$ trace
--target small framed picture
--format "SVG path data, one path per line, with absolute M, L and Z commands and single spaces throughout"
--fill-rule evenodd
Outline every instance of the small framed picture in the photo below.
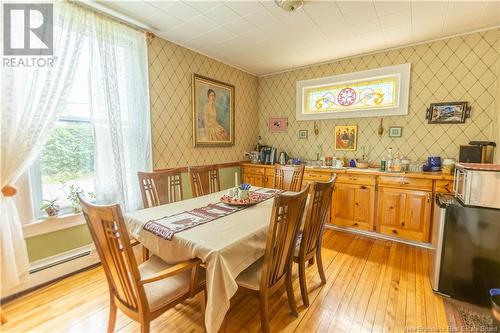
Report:
M 389 127 L 389 132 L 388 130 L 389 137 L 401 137 L 402 135 L 402 127 Z
M 462 101 L 460 102 L 453 102 L 435 103 L 431 103 L 430 107 L 426 110 L 426 118 L 429 124 L 452 124 L 465 123 L 465 119 L 470 117 L 470 106 L 468 106 L 468 102 Z
M 299 139 L 307 139 L 308 137 L 308 130 L 299 130 Z
M 269 119 L 268 126 L 271 132 L 283 132 L 287 130 L 288 122 L 287 118 L 285 117 L 272 117 L 270 118 Z

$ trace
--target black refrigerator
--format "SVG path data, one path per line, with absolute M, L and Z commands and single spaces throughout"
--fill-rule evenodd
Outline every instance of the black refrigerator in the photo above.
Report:
M 442 294 L 464 301 L 489 307 L 489 289 L 500 287 L 500 209 L 482 207 L 466 206 L 451 196 L 437 195 L 433 221 L 433 228 L 432 237 L 433 249 L 431 259 L 430 276 L 433 289 Z

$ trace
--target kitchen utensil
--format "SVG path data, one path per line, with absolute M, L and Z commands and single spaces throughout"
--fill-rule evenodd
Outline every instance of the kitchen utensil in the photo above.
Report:
M 335 162 L 335 167 L 338 168 L 343 168 L 344 164 L 344 162 L 340 159 L 336 159 Z

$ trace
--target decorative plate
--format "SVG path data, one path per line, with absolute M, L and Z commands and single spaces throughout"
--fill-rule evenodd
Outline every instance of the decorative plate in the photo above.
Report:
M 250 192 L 248 198 L 246 199 L 240 199 L 238 198 L 225 195 L 220 198 L 221 202 L 222 202 L 228 205 L 235 206 L 249 206 L 257 204 L 269 198 L 269 195 L 266 195 L 253 192 Z

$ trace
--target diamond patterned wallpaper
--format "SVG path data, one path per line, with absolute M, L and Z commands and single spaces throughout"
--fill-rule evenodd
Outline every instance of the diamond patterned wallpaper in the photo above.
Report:
M 149 41 L 149 70 L 153 155 L 153 165 L 155 169 L 171 167 L 238 161 L 244 159 L 244 152 L 252 149 L 257 141 L 256 129 L 257 125 L 257 95 L 258 79 L 254 76 L 160 38 Z M 234 147 L 202 148 L 194 148 L 192 142 L 192 127 L 191 80 L 193 72 L 235 85 L 235 143 Z
M 391 147 L 412 159 L 424 159 L 429 155 L 458 158 L 459 144 L 466 144 L 471 140 L 493 140 L 495 112 L 495 104 L 497 77 L 497 70 L 499 55 L 497 46 L 500 30 L 496 29 L 435 42 L 325 64 L 317 65 L 259 78 L 258 97 L 259 116 L 258 129 L 265 143 L 274 145 L 294 156 L 298 156 L 308 159 L 315 159 L 317 151 L 322 156 L 334 154 L 333 139 L 334 125 L 357 124 L 359 133 L 357 152 L 336 152 L 337 156 L 356 157 L 361 158 L 363 145 L 371 159 L 378 163 L 381 157 L 386 155 L 386 147 Z M 385 131 L 381 139 L 377 133 L 380 118 L 365 118 L 330 120 L 319 121 L 320 134 L 316 137 L 313 132 L 313 121 L 295 121 L 295 85 L 296 81 L 410 62 L 411 63 L 411 74 L 409 112 L 407 116 L 384 117 Z M 466 120 L 466 124 L 430 125 L 425 119 L 425 111 L 431 102 L 458 101 L 468 101 L 472 107 L 471 118 Z M 288 116 L 289 127 L 286 133 L 271 133 L 267 128 L 267 119 L 272 116 Z M 387 132 L 389 126 L 403 126 L 402 138 L 389 138 Z M 308 129 L 309 139 L 298 139 L 299 129 Z

